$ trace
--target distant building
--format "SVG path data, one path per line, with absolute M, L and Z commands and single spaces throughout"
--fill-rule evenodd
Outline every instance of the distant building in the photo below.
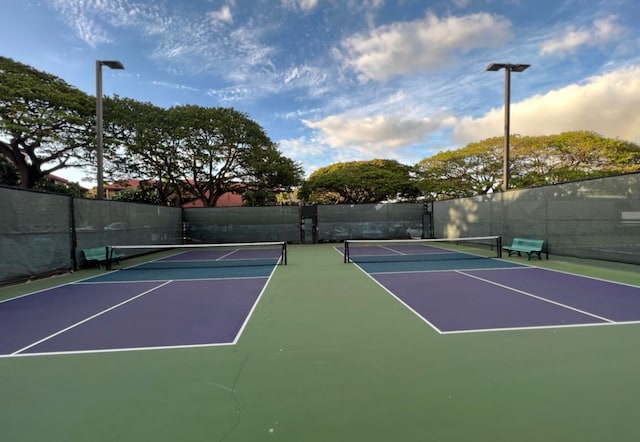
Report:
M 144 180 L 132 179 L 127 179 L 125 180 L 119 180 L 111 184 L 106 184 L 103 186 L 104 190 L 104 199 L 112 199 L 118 193 L 124 190 L 134 190 L 140 188 L 140 183 Z
M 77 183 L 70 181 L 66 179 L 53 174 L 48 174 L 46 177 L 55 188 L 49 188 L 46 184 L 44 190 L 51 190 L 56 191 L 55 187 L 63 187 L 70 190 L 73 190 L 73 194 L 77 196 L 87 196 L 89 189 L 87 189 Z
M 134 190 L 140 188 L 142 182 L 147 182 L 153 185 L 153 181 L 134 179 L 118 180 L 111 184 L 104 184 L 104 191 L 105 193 L 104 198 L 108 200 L 112 198 L 118 193 L 124 190 Z M 243 205 L 243 198 L 241 194 L 233 192 L 226 192 L 217 200 L 215 207 L 239 207 Z M 198 198 L 194 198 L 182 202 L 181 207 L 203 207 L 202 201 Z M 93 193 L 95 194 L 95 189 L 93 189 Z
M 65 186 L 69 185 L 70 181 L 64 178 L 57 176 L 53 174 L 48 174 L 47 177 L 51 179 L 55 184 L 63 185 Z
M 216 202 L 215 207 L 239 207 L 243 205 L 243 198 L 240 194 L 233 192 L 226 192 L 218 198 Z M 198 198 L 187 202 L 182 203 L 181 207 L 186 208 L 203 207 L 203 203 L 201 199 Z

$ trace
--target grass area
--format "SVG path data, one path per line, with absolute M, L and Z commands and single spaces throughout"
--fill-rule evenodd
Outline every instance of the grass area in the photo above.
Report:
M 354 266 L 344 264 L 332 245 L 294 245 L 289 248 L 289 265 L 278 268 L 237 346 L 70 355 L 0 358 L 0 426 L 5 441 L 262 441 L 465 441 L 638 440 L 637 410 L 640 325 L 626 325 L 439 335 Z M 530 264 L 640 285 L 637 266 L 616 266 L 554 257 Z M 92 270 L 0 290 L 0 298 L 4 298 L 97 272 Z

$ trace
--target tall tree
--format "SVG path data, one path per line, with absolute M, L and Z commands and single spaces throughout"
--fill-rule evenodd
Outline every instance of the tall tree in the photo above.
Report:
M 186 184 L 187 190 L 198 197 L 206 207 L 212 207 L 223 193 L 234 191 L 239 193 L 274 188 L 288 188 L 301 182 L 302 168 L 282 155 L 261 126 L 243 113 L 231 108 L 206 108 L 198 106 L 188 105 L 169 109 L 169 118 L 175 125 L 173 134 L 180 142 L 177 159 L 178 168 L 181 173 L 181 182 Z
M 94 144 L 95 133 L 94 126 L 94 101 L 90 96 L 69 85 L 59 78 L 4 57 L 0 57 L 0 153 L 12 163 L 18 172 L 20 187 L 33 188 L 40 179 L 53 172 L 66 168 L 90 165 L 90 154 Z
M 105 149 L 106 173 L 113 180 L 132 178 L 147 180 L 147 184 L 157 190 L 157 197 L 162 205 L 167 205 L 174 199 L 180 200 L 181 187 L 178 182 L 179 176 L 177 158 L 181 140 L 173 135 L 175 124 L 171 122 L 167 111 L 148 102 L 143 103 L 132 99 L 115 96 L 104 98 L 105 126 L 105 143 L 109 148 Z
M 310 175 L 300 188 L 298 195 L 306 201 L 321 203 L 375 203 L 400 197 L 409 199 L 417 197 L 418 191 L 412 176 L 412 168 L 394 160 L 374 159 L 376 160 L 338 163 L 319 169 Z
M 521 187 L 544 184 L 555 184 L 565 182 L 638 171 L 640 170 L 640 146 L 633 143 L 616 139 L 606 138 L 596 133 L 587 131 L 573 131 L 554 135 L 534 137 L 522 137 L 516 138 L 516 147 L 514 151 L 513 171 L 514 183 Z
M 555 135 L 527 137 L 515 135 L 510 138 L 511 152 L 511 182 L 514 188 L 518 188 L 560 183 L 636 171 L 640 171 L 640 146 L 623 140 L 605 138 L 595 133 L 587 131 L 575 131 Z M 471 144 L 457 150 L 442 152 L 418 162 L 417 169 L 421 179 L 420 186 L 423 193 L 433 199 L 447 199 L 484 194 L 501 190 L 503 138 L 495 137 Z
M 418 172 L 421 179 L 419 186 L 423 194 L 433 199 L 441 199 L 456 198 L 488 193 L 497 189 L 499 183 L 498 179 L 501 169 L 501 140 L 494 138 L 478 143 L 473 143 L 462 149 L 451 151 L 440 152 L 432 157 L 420 161 L 417 166 Z
M 242 113 L 230 108 L 209 108 L 193 105 L 178 106 L 163 110 L 150 104 L 115 98 L 104 101 L 112 123 L 107 131 L 119 145 L 113 164 L 126 174 L 155 181 L 161 198 L 165 202 L 172 196 L 190 195 L 201 200 L 206 207 L 214 206 L 219 197 L 227 192 L 258 192 L 287 189 L 298 184 L 302 178 L 302 168 L 291 160 L 283 156 L 266 134 L 262 127 Z

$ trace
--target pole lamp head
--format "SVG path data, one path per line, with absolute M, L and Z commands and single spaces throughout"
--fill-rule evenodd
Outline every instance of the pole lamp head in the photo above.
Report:
M 119 61 L 113 60 L 102 60 L 98 62 L 100 63 L 100 65 L 106 66 L 112 69 L 124 69 L 124 65 Z
M 517 72 L 522 72 L 531 66 L 528 64 L 519 64 L 499 63 L 492 63 L 487 66 L 486 71 L 497 71 L 501 69 L 506 69 L 510 71 Z

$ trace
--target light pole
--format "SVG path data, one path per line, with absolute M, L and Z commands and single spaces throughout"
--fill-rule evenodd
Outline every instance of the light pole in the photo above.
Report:
M 504 137 L 503 166 L 503 191 L 509 190 L 510 180 L 510 174 L 509 170 L 510 164 L 509 155 L 510 145 L 509 147 L 510 127 L 510 72 L 522 72 L 531 66 L 526 64 L 490 63 L 487 68 L 486 71 L 497 71 L 501 69 L 505 69 L 505 98 Z
M 102 66 L 106 66 L 112 69 L 124 69 L 123 63 L 113 60 L 109 61 L 101 60 L 97 60 L 96 63 L 96 139 L 97 161 L 97 199 L 103 199 L 104 194 L 103 177 L 103 110 L 102 75 Z

